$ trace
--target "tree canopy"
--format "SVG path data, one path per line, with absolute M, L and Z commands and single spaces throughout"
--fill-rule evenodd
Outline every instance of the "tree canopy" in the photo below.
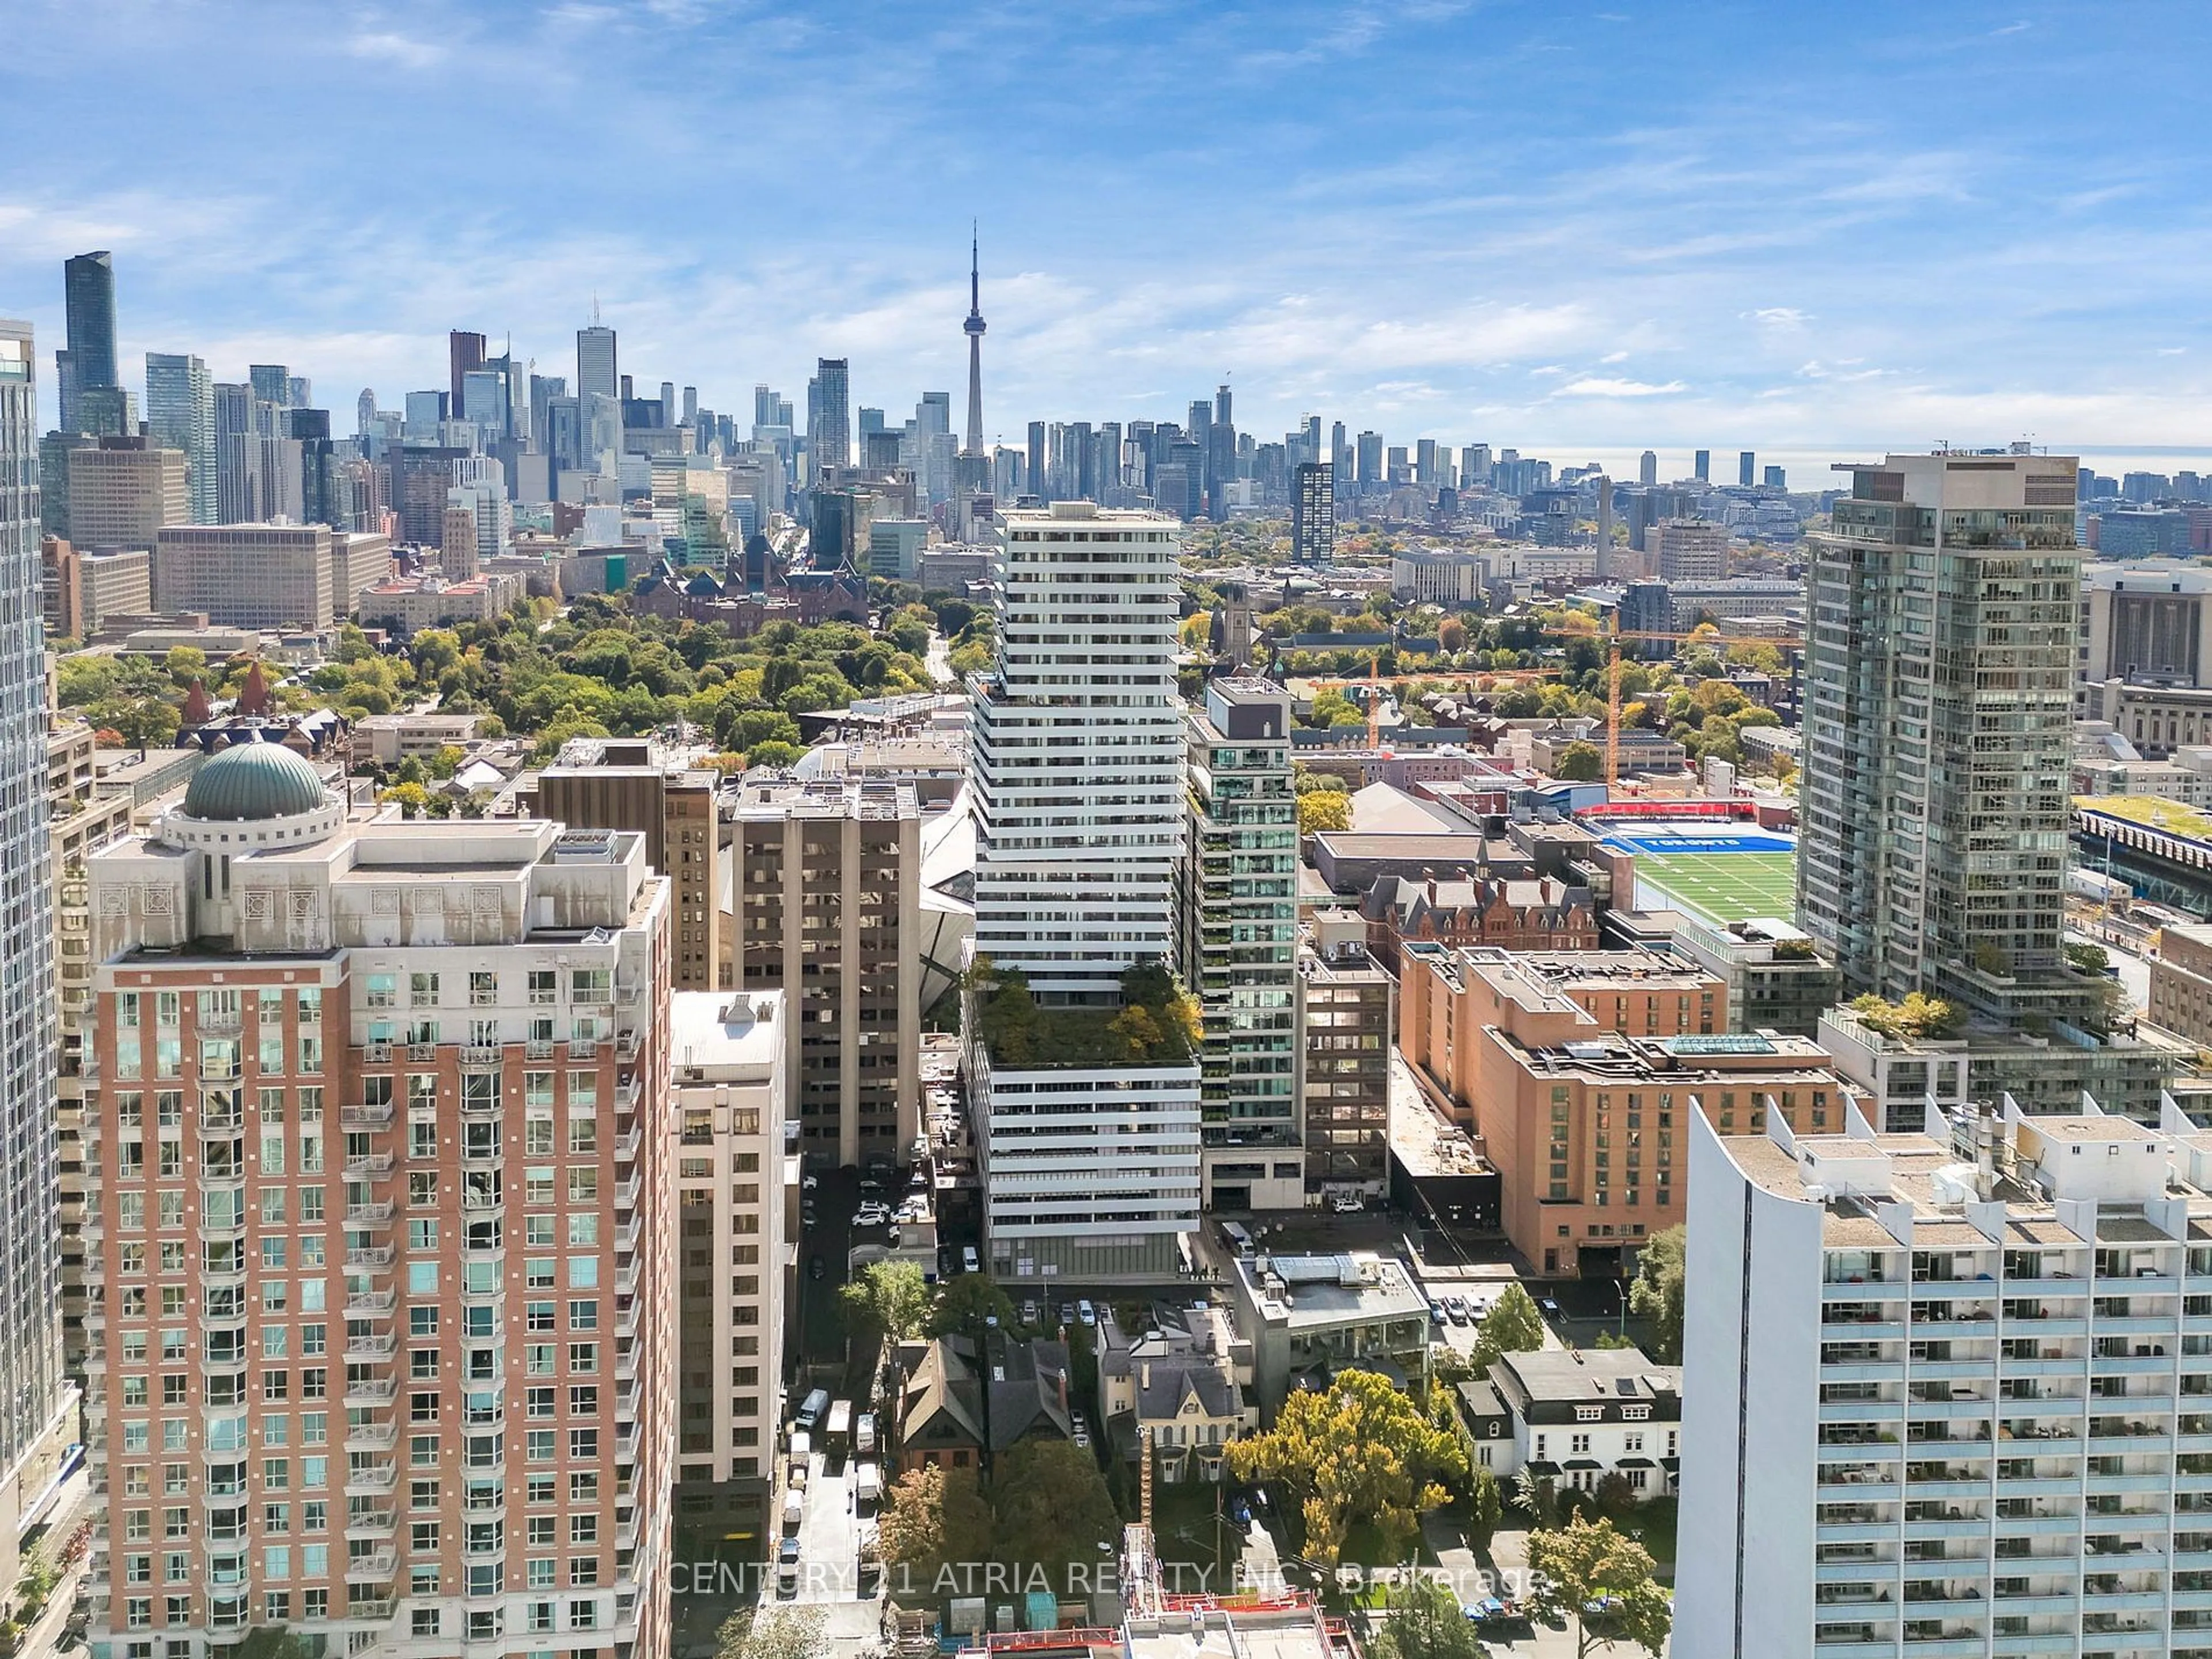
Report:
M 1352 828 L 1351 797 L 1344 791 L 1316 788 L 1295 797 L 1298 831 L 1302 836 L 1322 832 L 1346 832 Z
M 888 1491 L 878 1524 L 878 1545 L 883 1560 L 900 1588 L 928 1590 L 947 1565 L 993 1559 L 994 1522 L 975 1470 L 931 1465 L 904 1474 Z
M 1639 1254 L 1637 1274 L 1630 1287 L 1631 1310 L 1653 1324 L 1653 1355 L 1666 1364 L 1680 1363 L 1684 1316 L 1686 1228 L 1678 1224 L 1651 1237 Z
M 1304 1555 L 1326 1566 L 1336 1562 L 1352 1523 L 1370 1522 L 1380 1532 L 1394 1559 L 1418 1530 L 1419 1515 L 1449 1501 L 1445 1482 L 1464 1480 L 1468 1458 L 1457 1436 L 1430 1421 L 1415 1401 L 1380 1374 L 1356 1369 L 1340 1373 L 1326 1390 L 1296 1390 L 1285 1401 L 1271 1431 L 1231 1443 L 1225 1454 L 1238 1480 L 1278 1483 L 1299 1499 L 1304 1522 Z
M 1516 1281 L 1509 1283 L 1478 1322 L 1473 1343 L 1473 1365 L 1480 1375 L 1504 1353 L 1534 1351 L 1543 1346 L 1545 1328 L 1540 1314 L 1525 1288 Z
M 1642 1545 L 1620 1533 L 1610 1520 L 1589 1521 L 1577 1515 L 1564 1528 L 1533 1531 L 1528 1540 L 1528 1558 L 1534 1589 L 1530 1598 L 1532 1612 L 1548 1623 L 1571 1624 L 1575 1632 L 1577 1659 L 1584 1659 L 1599 1646 L 1627 1642 L 1659 1659 L 1671 1628 L 1671 1599 L 1656 1579 L 1654 1559 Z M 1586 1612 L 1593 1604 L 1603 1607 L 1602 1612 Z
M 830 1643 L 826 1632 L 826 1610 L 821 1604 L 748 1607 L 731 1614 L 715 1631 L 715 1659 L 819 1659 L 830 1650 Z
M 888 1259 L 870 1263 L 839 1291 L 839 1300 L 849 1326 L 860 1333 L 884 1337 L 896 1343 L 919 1335 L 927 1322 L 934 1299 L 920 1266 L 908 1259 Z
M 1386 1613 L 1366 1648 L 1374 1659 L 1487 1659 L 1488 1650 L 1478 1638 L 1474 1626 L 1450 1587 L 1439 1579 L 1421 1576 L 1390 1589 Z

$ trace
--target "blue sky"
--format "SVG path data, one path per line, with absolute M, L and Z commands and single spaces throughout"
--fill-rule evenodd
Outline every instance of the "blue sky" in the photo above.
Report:
M 906 411 L 924 388 L 962 391 L 968 221 L 984 226 L 987 432 L 1016 441 L 1027 418 L 1170 417 L 1229 374 L 1241 425 L 1273 436 L 1308 410 L 1404 440 L 1486 441 L 1567 460 L 1698 446 L 1805 455 L 2027 436 L 2055 447 L 2212 447 L 2204 288 L 2212 248 L 2202 85 L 2212 59 L 2212 6 L 2144 0 L 2124 4 L 1456 3 L 1452 1 L 749 5 L 694 0 L 349 6 L 278 0 L 9 0 L 9 94 L 0 108 L 0 313 L 33 319 L 44 353 L 61 343 L 61 258 L 95 246 L 115 250 L 125 363 L 150 349 L 199 352 L 218 379 L 242 379 L 248 361 L 286 361 L 349 430 L 356 394 L 443 384 L 448 327 L 505 333 L 546 373 L 573 373 L 573 333 L 597 297 L 641 383 L 696 383 L 708 404 L 747 415 L 756 380 L 800 398 L 816 355 L 850 356 L 855 401 Z

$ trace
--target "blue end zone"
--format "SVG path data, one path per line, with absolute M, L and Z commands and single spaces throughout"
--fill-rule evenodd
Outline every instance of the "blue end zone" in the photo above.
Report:
M 1605 844 L 1620 850 L 1657 855 L 1735 853 L 1787 854 L 1796 850 L 1794 840 L 1766 834 L 1724 832 L 1706 834 L 1656 834 L 1650 835 L 1616 834 L 1607 836 Z

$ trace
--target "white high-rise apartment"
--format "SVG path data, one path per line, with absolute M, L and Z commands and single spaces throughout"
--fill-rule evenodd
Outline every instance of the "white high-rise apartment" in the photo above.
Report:
M 1874 1135 L 1854 1108 L 1845 1134 L 1792 1137 L 1778 1113 L 1765 1136 L 1724 1137 L 1692 1113 L 1680 1510 L 1681 1536 L 1673 1649 L 1700 1659 L 1850 1659 L 2094 1655 L 2128 1659 L 2212 1655 L 2212 1140 L 2170 1110 L 2166 1133 L 2102 1114 L 2028 1117 L 2008 1101 L 2004 1112 L 1929 1113 L 1929 1134 Z
M 208 760 L 149 835 L 109 845 L 88 859 L 94 962 L 85 1120 L 88 1433 L 103 1528 L 94 1559 L 93 1647 L 113 1659 L 186 1659 L 228 1651 L 255 1627 L 281 1626 L 323 1651 L 412 1658 L 666 1652 L 671 1465 L 674 1445 L 673 1136 L 666 1113 L 671 885 L 646 866 L 643 836 L 532 820 L 412 822 L 352 812 L 306 760 L 276 744 L 242 744 Z
M 2081 561 L 2074 539 L 2076 465 L 2073 457 L 1949 452 L 1896 456 L 1857 468 L 1827 531 L 1807 538 L 1808 618 L 1804 669 L 1799 922 L 1838 963 L 1847 993 L 1930 991 L 2003 1022 L 2035 1013 L 2081 1020 L 2094 998 L 2060 954 Z
M 1174 662 L 1180 593 L 1180 525 L 1164 515 L 1060 501 L 1047 509 L 1008 510 L 1000 532 L 999 656 L 995 669 L 976 678 L 971 722 L 979 807 L 975 948 L 1001 968 L 1020 968 L 1040 999 L 1112 997 L 1123 969 L 1136 962 L 1171 958 L 1176 865 L 1184 842 L 1184 726 Z
M 0 905 L 8 921 L 0 945 L 0 1513 L 22 1517 L 52 1476 L 75 1414 L 75 1393 L 63 1376 L 58 1182 L 56 1178 L 58 995 L 47 800 L 40 781 L 46 775 L 43 652 L 39 607 L 40 517 L 33 337 L 28 324 L 0 320 L 0 580 L 13 599 L 0 628 L 0 772 L 15 781 L 0 799 Z M 0 1528 L 0 1577 L 12 1583 L 19 1528 Z
M 1174 673 L 1181 532 L 1167 517 L 1063 501 L 1048 509 L 1009 511 L 1000 532 L 1000 635 L 996 668 L 973 678 L 971 724 L 978 801 L 975 953 L 1024 975 L 1038 1005 L 1076 1023 L 1115 1019 L 1127 969 L 1172 960 L 1176 867 L 1185 839 L 1185 727 Z M 986 1025 L 970 1024 L 967 1072 L 982 1150 L 987 1243 L 994 1272 L 1010 1278 L 1058 1273 L 1090 1279 L 1173 1268 L 1182 1235 L 1195 1228 L 1199 1198 L 1199 1066 L 1173 1042 L 1144 1060 L 1105 1058 L 1110 1045 L 1048 1042 L 1043 1052 L 992 1051 Z

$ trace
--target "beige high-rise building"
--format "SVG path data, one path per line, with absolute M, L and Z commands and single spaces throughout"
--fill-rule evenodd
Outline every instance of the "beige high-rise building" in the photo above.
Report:
M 70 539 L 77 548 L 153 548 L 158 532 L 166 526 L 190 524 L 191 514 L 185 457 L 181 451 L 162 447 L 146 437 L 104 436 L 97 447 L 72 453 L 69 472 Z
M 672 1000 L 672 1127 L 678 1137 L 678 1280 L 680 1337 L 677 1462 L 678 1559 L 711 1559 L 718 1542 L 733 1534 L 766 1536 L 767 1501 L 772 1486 L 788 1276 L 785 1247 L 798 1237 L 788 1210 L 799 1185 L 796 1158 L 787 1153 L 786 999 L 781 993 L 680 992 Z
M 115 615 L 143 616 L 152 611 L 151 554 L 143 548 L 78 550 L 68 541 L 48 536 L 41 544 L 41 592 L 43 615 L 50 639 L 87 639 Z
M 556 763 L 538 776 L 538 811 L 570 825 L 631 830 L 645 836 L 647 863 L 672 881 L 675 915 L 672 984 L 679 991 L 718 989 L 721 917 L 717 799 L 721 780 L 717 771 L 667 764 L 647 739 L 578 738 L 564 745 Z
M 115 1656 L 222 1652 L 255 1627 L 278 1626 L 323 1651 L 410 1658 L 666 1653 L 673 1433 L 672 1144 L 666 1124 L 669 896 L 635 836 L 531 820 L 407 822 L 353 812 L 301 757 L 274 744 L 243 744 L 204 763 L 177 810 L 90 859 L 97 1030 L 87 1063 L 99 1106 L 86 1123 L 89 1443 L 102 1521 L 94 1557 L 90 1640 Z
M 81 1129 L 86 1091 L 83 1061 L 83 1014 L 91 997 L 92 969 L 88 863 L 91 854 L 129 834 L 134 800 L 130 791 L 97 791 L 94 729 L 82 720 L 58 715 L 49 704 L 46 793 L 54 904 L 58 1033 L 57 1124 L 63 1344 L 65 1364 L 75 1372 L 82 1369 L 86 1346 L 83 1327 L 84 1267 L 81 1228 L 84 1171 Z
M 161 529 L 155 547 L 154 589 L 156 603 L 164 611 L 204 611 L 216 624 L 264 629 L 329 627 L 338 614 L 332 532 L 320 525 L 230 524 L 217 526 L 172 525 Z
M 1645 532 L 1647 556 L 1658 579 L 1670 582 L 1719 580 L 1727 577 L 1729 538 L 1725 526 L 1698 520 L 1672 519 L 1652 526 Z
M 333 604 L 341 620 L 357 611 L 363 592 L 389 580 L 392 568 L 390 538 L 380 532 L 333 532 L 331 536 Z
M 735 906 L 725 928 L 733 988 L 786 992 L 788 1063 L 796 1083 L 800 1152 L 810 1163 L 836 1166 L 899 1159 L 919 1131 L 921 823 L 912 784 L 851 780 L 806 782 L 772 773 L 748 774 L 737 787 L 731 888 Z

